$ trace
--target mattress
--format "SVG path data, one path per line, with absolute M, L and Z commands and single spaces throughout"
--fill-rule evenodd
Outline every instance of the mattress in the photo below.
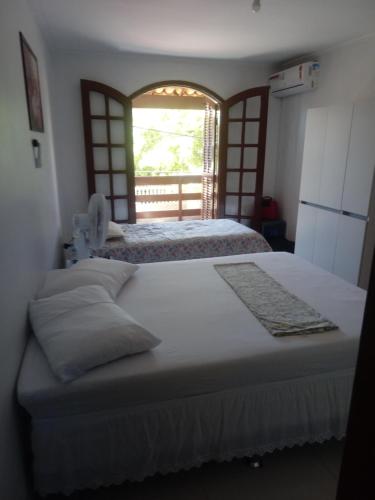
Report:
M 18 397 L 21 404 L 34 418 L 59 417 L 131 408 L 155 402 L 163 402 L 245 387 L 255 386 L 354 369 L 365 301 L 365 292 L 291 254 L 281 253 L 261 253 L 188 261 L 154 263 L 141 265 L 139 271 L 127 282 L 116 302 L 142 324 L 163 341 L 158 347 L 149 352 L 121 359 L 95 369 L 70 384 L 61 384 L 51 372 L 44 355 L 34 338 L 28 343 L 18 382 Z M 306 336 L 275 338 L 260 324 L 214 269 L 213 263 L 250 262 L 255 263 L 292 293 L 296 295 L 337 325 L 339 330 Z
M 142 263 L 192 259 L 218 256 L 271 251 L 270 246 L 261 234 L 243 225 L 228 219 L 213 219 L 211 220 L 199 220 L 161 223 L 127 224 L 122 225 L 124 232 L 124 238 L 108 240 L 103 247 L 95 252 L 97 256 L 122 260 L 134 263 Z

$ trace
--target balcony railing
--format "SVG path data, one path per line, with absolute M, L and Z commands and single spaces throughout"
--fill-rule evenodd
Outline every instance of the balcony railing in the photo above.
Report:
M 176 220 L 197 219 L 201 219 L 202 195 L 202 175 L 186 175 L 154 176 L 135 176 L 135 183 L 136 215 L 138 222 L 142 222 L 146 219 L 151 219 L 166 220 L 171 219 Z

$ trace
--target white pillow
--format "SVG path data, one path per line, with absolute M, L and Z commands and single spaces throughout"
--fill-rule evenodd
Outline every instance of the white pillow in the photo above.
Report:
M 112 221 L 109 221 L 108 228 L 107 238 L 105 239 L 110 239 L 122 237 L 124 236 L 124 232 L 121 226 L 118 224 Z
M 114 303 L 105 289 L 100 286 L 92 285 L 77 288 L 67 292 L 31 302 L 29 307 L 31 323 L 35 334 L 47 358 L 52 370 L 58 378 L 64 382 L 72 381 L 94 367 L 125 356 L 146 351 L 158 345 L 160 341 L 138 323 L 122 309 Z
M 79 261 L 70 268 L 61 270 L 54 270 L 47 272 L 45 281 L 41 289 L 37 294 L 37 298 L 43 298 L 74 289 L 81 286 L 94 285 L 100 285 L 104 287 L 113 298 L 115 298 L 126 281 L 139 269 L 138 265 L 116 260 L 100 258 L 94 258 L 90 259 L 84 259 Z

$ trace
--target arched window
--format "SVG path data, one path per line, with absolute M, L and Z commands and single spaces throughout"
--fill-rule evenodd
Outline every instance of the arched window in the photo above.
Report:
M 201 194 L 183 192 L 183 179 L 168 179 L 167 184 L 178 183 L 178 192 L 165 195 L 166 199 L 177 203 L 176 208 L 167 214 L 163 211 L 155 212 L 160 216 L 183 218 L 209 218 L 218 216 L 233 219 L 259 230 L 264 163 L 267 120 L 268 87 L 260 87 L 240 93 L 225 101 L 219 96 L 205 87 L 188 82 L 175 81 L 159 82 L 142 88 L 128 97 L 112 88 L 97 82 L 82 80 L 81 84 L 89 194 L 100 191 L 107 196 L 112 219 L 118 222 L 136 222 L 136 203 L 147 202 L 153 195 L 156 200 L 161 200 L 161 194 L 136 194 L 134 170 L 132 107 L 163 101 L 168 106 L 175 102 L 204 107 L 204 135 L 202 157 Z M 192 200 L 201 197 L 200 210 L 185 208 L 190 195 Z M 220 148 L 218 154 L 219 123 L 220 121 Z M 140 185 L 147 181 L 137 178 Z

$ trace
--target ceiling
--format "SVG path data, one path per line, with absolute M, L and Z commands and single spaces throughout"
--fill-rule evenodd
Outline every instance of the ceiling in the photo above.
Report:
M 53 49 L 72 50 L 108 50 L 187 57 L 230 59 L 257 59 L 272 62 L 293 58 L 303 54 L 321 50 L 327 47 L 375 32 L 375 0 L 262 0 L 261 12 L 254 14 L 251 9 L 251 0 L 29 0 L 46 39 Z

